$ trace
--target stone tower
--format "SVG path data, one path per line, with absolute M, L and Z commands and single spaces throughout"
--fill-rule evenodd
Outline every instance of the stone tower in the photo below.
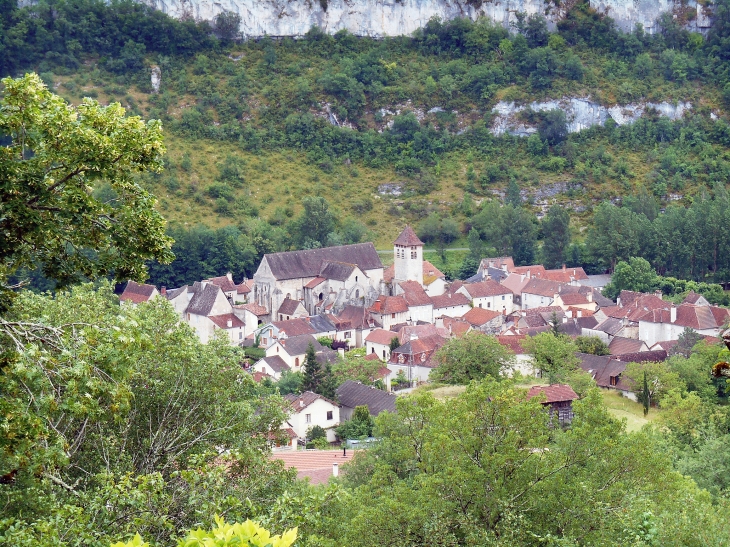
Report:
M 418 237 L 411 227 L 407 225 L 395 241 L 394 244 L 394 282 L 412 281 L 416 281 L 423 286 L 423 243 Z

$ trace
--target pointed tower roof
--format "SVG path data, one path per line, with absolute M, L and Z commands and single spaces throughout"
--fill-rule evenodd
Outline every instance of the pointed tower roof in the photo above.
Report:
M 394 245 L 411 246 L 423 246 L 424 244 L 418 237 L 412 228 L 407 224 L 405 228 L 401 233 L 395 241 Z

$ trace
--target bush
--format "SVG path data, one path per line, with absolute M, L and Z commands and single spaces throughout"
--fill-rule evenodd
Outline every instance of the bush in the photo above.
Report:
M 325 439 L 325 442 L 327 436 L 326 432 L 322 427 L 318 425 L 314 425 L 307 430 L 306 436 L 309 441 L 313 442 L 319 439 Z

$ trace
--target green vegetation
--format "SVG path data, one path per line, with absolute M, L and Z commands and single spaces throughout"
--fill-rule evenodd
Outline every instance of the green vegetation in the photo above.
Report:
M 730 11 L 726 0 L 716 3 L 716 23 L 707 38 L 686 32 L 670 17 L 661 18 L 659 34 L 617 32 L 611 20 L 580 2 L 566 7 L 565 17 L 551 35 L 539 15 L 522 19 L 515 35 L 486 21 L 431 21 L 413 36 L 371 40 L 341 32 L 331 37 L 314 28 L 301 40 L 235 42 L 235 16 L 225 13 L 212 24 L 176 21 L 143 5 L 123 1 L 107 4 L 97 0 L 45 1 L 23 8 L 3 7 L 0 70 L 10 74 L 32 68 L 73 104 L 89 94 L 104 102 L 119 101 L 132 112 L 162 120 L 170 150 L 164 173 L 141 175 L 139 183 L 159 197 L 159 208 L 172 222 L 179 257 L 187 256 L 186 231 L 231 226 L 241 260 L 202 256 L 207 271 L 250 275 L 262 253 L 296 247 L 374 240 L 380 248 L 388 248 L 403 220 L 422 225 L 422 233 L 438 247 L 467 244 L 466 237 L 474 225 L 481 238 L 468 244 L 486 253 L 510 251 L 520 264 L 537 260 L 552 266 L 565 262 L 595 272 L 613 268 L 619 261 L 642 255 L 662 274 L 684 279 L 727 280 L 730 270 L 722 244 L 696 250 L 695 240 L 718 241 L 727 221 L 723 186 L 730 171 L 728 125 L 723 115 L 730 78 L 726 46 L 730 40 Z M 528 139 L 490 135 L 491 109 L 499 100 L 520 103 L 567 96 L 588 96 L 607 105 L 646 101 L 690 101 L 694 107 L 682 121 L 672 122 L 650 111 L 634 125 L 598 127 L 567 135 L 562 112 L 521 112 L 540 131 Z M 628 241 L 618 249 L 596 244 L 580 229 L 590 224 L 596 202 L 623 196 L 623 208 L 647 217 L 652 224 L 640 223 L 611 241 Z M 529 195 L 543 187 L 556 194 L 564 214 L 554 210 L 542 225 L 533 220 L 538 203 Z M 152 281 L 173 286 L 194 280 L 194 268 L 175 264 L 152 272 Z M 514 210 L 499 213 L 499 230 L 489 228 L 480 215 L 501 191 Z M 150 65 L 161 69 L 161 92 L 151 92 Z M 324 197 L 329 204 L 320 219 L 313 216 L 313 204 Z M 473 271 L 473 264 L 456 264 L 448 273 L 463 275 Z M 202 237 L 215 256 L 217 233 Z M 677 249 L 666 255 L 667 240 L 677 241 Z M 670 204 L 667 214 L 658 215 L 659 207 Z M 698 227 L 695 218 L 712 220 Z M 565 211 L 573 218 L 566 227 Z

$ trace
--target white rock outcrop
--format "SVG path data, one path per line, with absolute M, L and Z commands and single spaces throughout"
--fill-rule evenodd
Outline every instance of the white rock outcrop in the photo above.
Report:
M 558 109 L 566 113 L 567 129 L 571 134 L 596 125 L 603 126 L 609 118 L 614 120 L 618 125 L 632 124 L 643 115 L 647 108 L 654 108 L 661 116 L 665 116 L 674 121 L 682 118 L 693 106 L 688 102 L 669 103 L 665 101 L 661 103 L 638 103 L 621 106 L 607 107 L 594 102 L 587 98 L 565 98 L 542 102 L 534 102 L 525 106 L 518 106 L 513 102 L 499 102 L 492 110 L 494 117 L 492 122 L 491 131 L 494 135 L 510 134 L 516 136 L 525 137 L 537 132 L 537 128 L 529 125 L 520 120 L 518 114 L 528 108 L 534 111 L 546 111 Z
M 550 14 L 551 4 L 543 0 L 487 0 L 477 7 L 460 0 L 192 0 L 142 0 L 147 4 L 176 18 L 191 17 L 201 20 L 212 20 L 224 10 L 241 15 L 241 31 L 244 37 L 277 36 L 303 36 L 313 25 L 331 34 L 344 29 L 356 35 L 375 37 L 407 35 L 422 27 L 433 17 L 449 20 L 459 17 L 468 17 L 474 20 L 483 16 L 507 27 L 516 20 L 516 14 L 521 12 L 529 14 L 546 13 L 550 25 L 554 26 L 554 16 Z M 681 0 L 592 0 L 590 5 L 614 18 L 621 29 L 630 31 L 639 22 L 650 32 L 656 31 L 655 21 L 661 13 L 681 7 Z M 687 0 L 684 9 L 697 10 L 697 16 L 688 23 L 690 30 L 704 31 L 710 24 L 709 14 L 694 0 Z

